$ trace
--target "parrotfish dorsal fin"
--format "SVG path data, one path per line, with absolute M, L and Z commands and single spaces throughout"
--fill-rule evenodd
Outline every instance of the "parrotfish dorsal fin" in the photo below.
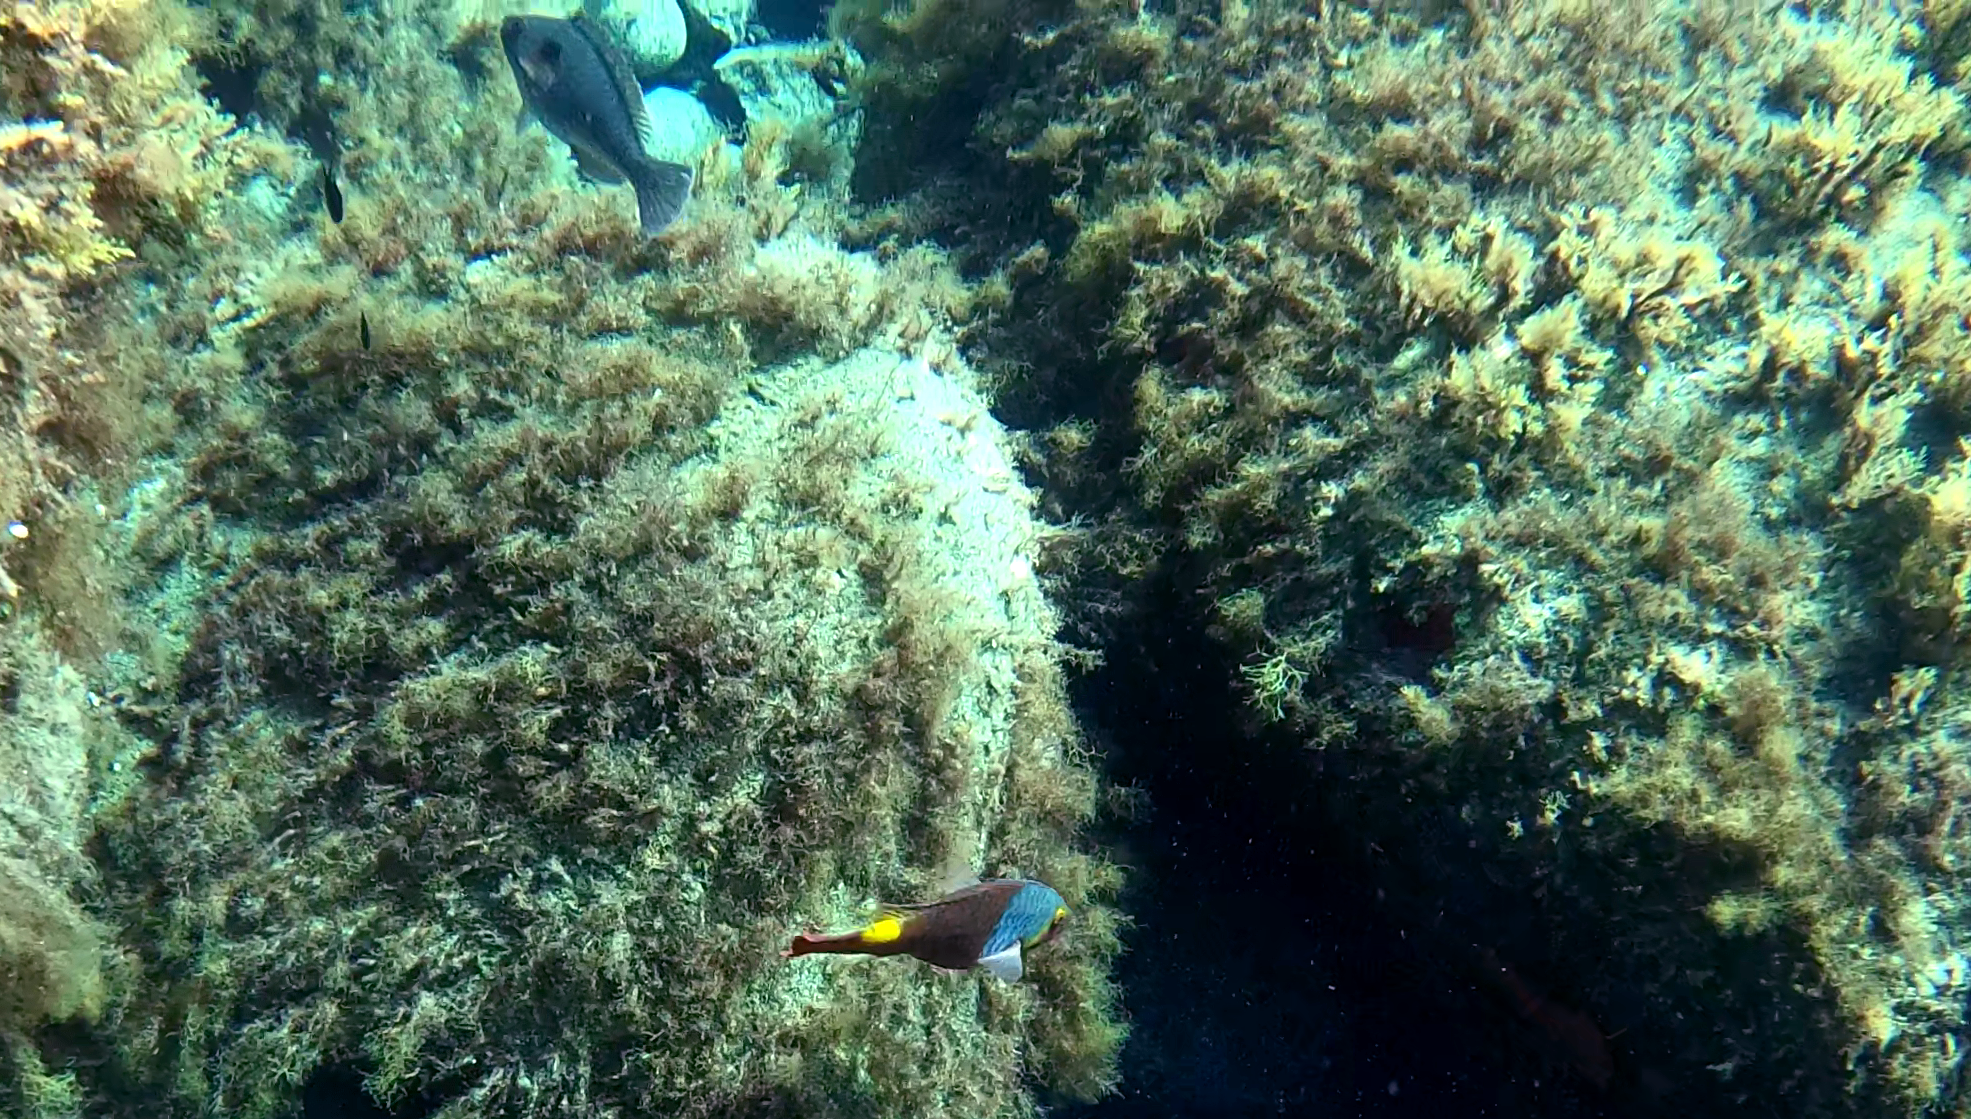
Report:
M 571 25 L 594 48 L 606 69 L 622 100 L 640 144 L 647 148 L 651 135 L 651 127 L 645 109 L 642 90 L 626 57 L 616 45 L 606 30 L 596 23 L 585 13 L 578 13 L 570 18 Z
M 1023 881 L 1008 879 L 988 879 L 974 881 L 951 891 L 932 901 L 920 903 L 889 903 L 885 909 L 906 913 L 933 911 L 963 907 L 968 908 L 983 905 L 994 908 L 993 918 L 1009 898 L 1024 885 Z

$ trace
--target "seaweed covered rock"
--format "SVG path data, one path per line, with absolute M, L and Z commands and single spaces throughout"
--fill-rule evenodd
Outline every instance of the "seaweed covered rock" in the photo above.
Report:
M 658 240 L 642 237 L 623 194 L 579 182 L 564 149 L 510 127 L 518 101 L 490 34 L 435 4 L 383 27 L 368 11 L 300 3 L 213 12 L 219 47 L 186 32 L 164 40 L 175 95 L 195 81 L 182 48 L 204 48 L 255 75 L 256 114 L 311 140 L 331 126 L 343 211 L 305 209 L 322 171 L 268 132 L 244 127 L 210 181 L 226 185 L 171 246 L 140 242 L 142 330 L 104 316 L 114 355 L 77 333 L 71 357 L 155 371 L 138 398 L 162 416 L 134 485 L 96 510 L 114 541 L 99 597 L 129 596 L 99 630 L 120 647 L 82 679 L 20 636 L 69 566 L 52 546 L 10 566 L 25 587 L 0 649 L 7 699 L 0 758 L 25 741 L 67 767 L 36 877 L 0 877 L 6 1061 L 32 1113 L 290 1115 L 310 1080 L 353 1081 L 387 1105 L 414 1099 L 450 1114 L 1030 1114 L 1050 1098 L 1095 1095 L 1109 1082 L 1119 1034 L 1106 976 L 1115 872 L 1077 840 L 1097 793 L 1065 705 L 1054 619 L 1033 573 L 1041 534 L 978 383 L 951 343 L 972 297 L 936 251 L 847 252 L 832 192 L 784 186 L 773 147 L 704 165 L 687 216 Z M 1035 875 L 1063 890 L 1078 919 L 1013 988 L 893 961 L 781 961 L 787 935 L 885 900 L 918 900 L 961 873 Z
M 65 1113 L 50 1097 L 65 1099 L 73 1093 L 73 1078 L 44 1067 L 30 1037 L 48 1023 L 95 1018 L 103 1008 L 106 932 L 80 904 L 94 876 L 82 852 L 91 770 L 104 736 L 84 681 L 18 616 L 0 635 L 0 762 L 9 778 L 0 789 L 0 1083 L 0 1110 L 53 1117 Z
M 0 386 L 0 526 L 0 624 L 17 612 L 36 613 L 63 654 L 96 655 L 116 637 L 114 571 L 96 555 L 97 501 L 129 478 L 125 468 L 170 430 L 171 414 L 158 406 L 183 379 L 155 345 L 130 344 L 197 301 L 164 274 L 190 245 L 214 245 L 234 207 L 233 194 L 265 173 L 289 168 L 287 149 L 263 136 L 229 133 L 230 120 L 201 96 L 185 50 L 204 39 L 197 16 L 180 4 L 65 2 L 14 6 L 0 16 Z
M 174 332 L 189 308 L 208 311 L 207 296 L 172 268 L 192 246 L 212 246 L 236 208 L 231 195 L 287 163 L 286 148 L 264 137 L 229 133 L 231 122 L 201 97 L 184 50 L 202 37 L 198 18 L 183 5 L 78 2 L 12 5 L 0 18 L 0 523 L 0 876 L 0 1113 L 31 1119 L 67 1119 L 85 1112 L 86 1091 L 60 1055 L 44 1059 L 40 1041 L 50 1033 L 99 1027 L 123 960 L 99 910 L 100 882 L 87 854 L 92 812 L 128 776 L 144 744 L 116 723 L 103 683 L 103 656 L 124 637 L 123 568 L 112 546 L 121 533 L 104 501 L 137 474 L 132 466 L 169 436 L 175 419 L 168 405 L 176 391 L 208 370 L 202 363 L 171 361 L 159 335 Z
M 822 970 L 777 958 L 790 928 L 852 916 L 879 898 L 923 896 L 953 867 L 1045 875 L 1084 900 L 1106 873 L 1064 844 L 1093 787 L 1066 754 L 1074 742 L 1054 668 L 1053 621 L 1027 563 L 1035 530 L 963 367 L 876 348 L 728 376 L 720 363 L 594 338 L 574 347 L 566 375 L 538 387 L 564 404 L 475 419 L 449 438 L 436 403 L 385 426 L 346 429 L 424 447 L 422 467 L 359 501 L 334 501 L 253 543 L 193 647 L 180 696 L 192 718 L 158 789 L 132 800 L 111 834 L 114 876 L 162 956 L 201 975 L 192 988 L 172 981 L 140 1003 L 181 1036 L 169 1077 L 181 1092 L 250 1114 L 278 1112 L 300 1078 L 329 1061 L 360 1067 L 378 1099 L 446 1092 L 458 1113 L 546 1114 L 632 1104 L 678 1113 L 724 1114 L 771 1098 L 818 1113 L 923 1114 L 937 1096 L 957 1115 L 1021 1113 L 1026 1073 L 1049 1077 L 1050 1051 L 1078 1069 L 1061 1087 L 1094 1091 L 1113 1039 L 1082 1017 L 1102 1006 L 1100 917 L 1077 947 L 1037 961 L 1039 984 L 980 997 L 977 980 L 882 966 Z
M 861 137 L 861 112 L 843 101 L 853 81 L 861 75 L 863 62 L 852 46 L 839 40 L 796 44 L 765 44 L 728 50 L 715 64 L 715 72 L 736 95 L 744 111 L 749 132 L 785 135 L 790 171 L 825 182 L 847 178 Z
M 1492 938 L 1545 964 L 1559 991 L 1619 1037 L 1615 1082 L 1656 1106 L 1725 1095 L 1794 1115 L 1961 1108 L 1966 1039 L 1960 797 L 1963 645 L 1965 400 L 1963 20 L 1943 10 L 1924 23 L 1881 10 L 1556 2 L 1527 4 L 1149 4 L 1020 23 L 987 102 L 954 115 L 973 138 L 942 170 L 971 178 L 923 190 L 896 218 L 939 235 L 992 228 L 1001 242 L 972 245 L 1010 305 L 980 353 L 1006 370 L 1053 506 L 1098 520 L 1086 577 L 1122 596 L 1154 576 L 1208 607 L 1190 622 L 1244 662 L 1249 742 L 1304 746 L 1340 814 L 1401 864 L 1399 904 L 1449 942 Z M 869 52 L 872 74 L 967 68 L 972 47 L 898 38 Z M 870 135 L 883 136 L 912 110 L 894 85 L 872 88 Z M 1490 899 L 1449 913 L 1469 882 L 1493 882 Z

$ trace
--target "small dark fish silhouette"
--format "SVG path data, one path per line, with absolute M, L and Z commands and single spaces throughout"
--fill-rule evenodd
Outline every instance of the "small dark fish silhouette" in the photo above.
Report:
M 584 173 L 599 182 L 629 182 L 636 191 L 641 229 L 647 237 L 661 232 L 681 214 L 692 188 L 693 174 L 691 167 L 655 159 L 644 149 L 648 125 L 640 89 L 627 62 L 596 26 L 579 16 L 569 19 L 540 16 L 509 16 L 501 25 L 501 39 L 525 107 L 520 124 L 536 118 L 555 136 L 569 145 Z
M 1568 1067 L 1598 1089 L 1606 1089 L 1615 1075 L 1615 1065 L 1606 1036 L 1588 1014 L 1538 994 L 1488 947 L 1480 951 L 1480 975 L 1502 993 L 1515 1013 L 1532 1028 L 1533 1035 L 1554 1062 Z
M 344 215 L 344 198 L 335 177 L 334 172 L 328 164 L 324 163 L 321 169 L 322 188 L 328 213 L 334 223 L 340 224 Z
M 362 349 L 368 352 L 371 348 L 372 340 L 370 325 L 367 318 L 366 311 L 359 311 L 359 336 Z

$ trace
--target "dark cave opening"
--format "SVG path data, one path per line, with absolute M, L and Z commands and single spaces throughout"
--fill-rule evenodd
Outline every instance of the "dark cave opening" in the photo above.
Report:
M 420 1119 L 427 1111 L 402 1110 L 394 1112 L 378 1104 L 364 1089 L 362 1074 L 347 1065 L 333 1065 L 318 1070 L 309 1077 L 302 1087 L 302 1115 L 307 1119 Z
M 799 41 L 821 37 L 825 32 L 829 5 L 818 4 L 811 0 L 758 0 L 754 19 L 766 29 L 768 39 L 775 41 Z
M 201 93 L 236 121 L 245 122 L 258 111 L 258 85 L 265 69 L 263 65 L 244 56 L 228 57 L 217 53 L 194 58 L 193 64 L 201 79 Z
M 458 1083 L 441 1083 L 402 1099 L 387 1107 L 377 1101 L 364 1086 L 368 1071 L 351 1063 L 333 1063 L 314 1070 L 302 1085 L 300 1119 L 426 1119 L 435 1114 L 451 1099 L 464 1091 Z
M 1383 873 L 1378 845 L 1340 824 L 1326 802 L 1346 775 L 1323 771 L 1295 744 L 1257 739 L 1239 725 L 1236 669 L 1186 616 L 1183 593 L 1169 588 L 1137 616 L 1156 620 L 1136 632 L 1118 635 L 1104 667 L 1076 685 L 1076 703 L 1105 746 L 1111 782 L 1144 790 L 1149 807 L 1143 816 L 1105 837 L 1132 872 L 1123 905 L 1134 921 L 1117 971 L 1133 1032 L 1124 1052 L 1119 1094 L 1066 1112 L 1080 1119 L 1161 1119 L 1308 1114 L 1404 1119 L 1411 1116 L 1520 1116 L 1554 1119 L 1637 1113 L 1528 1049 L 1510 1009 L 1478 984 L 1459 932 L 1485 929 L 1488 910 L 1509 901 L 1483 889 L 1421 907 Z

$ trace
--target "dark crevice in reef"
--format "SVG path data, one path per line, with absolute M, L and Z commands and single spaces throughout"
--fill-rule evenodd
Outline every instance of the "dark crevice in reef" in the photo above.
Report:
M 826 7 L 811 0 L 761 0 L 757 6 L 756 21 L 767 30 L 767 39 L 774 41 L 798 41 L 821 38 L 826 34 Z
M 1540 907 L 1527 884 L 1497 881 L 1463 839 L 1454 812 L 1408 814 L 1421 831 L 1409 843 L 1365 827 L 1359 781 L 1378 776 L 1251 730 L 1242 719 L 1237 667 L 1207 638 L 1182 574 L 1167 572 L 1112 638 L 1105 667 L 1077 684 L 1077 704 L 1106 749 L 1112 782 L 1142 791 L 1147 807 L 1106 837 L 1132 872 L 1123 907 L 1134 920 L 1117 973 L 1134 1031 L 1124 1053 L 1120 1094 L 1068 1113 L 1080 1119 L 1282 1115 L 1650 1119 L 1680 1113 L 1743 1113 L 1708 1084 L 1683 1094 L 1615 1039 L 1616 1076 L 1604 1089 L 1589 1083 L 1484 970 L 1489 949 L 1530 986 L 1565 998 L 1569 961 L 1554 958 L 1531 913 Z
M 413 1095 L 388 1108 L 377 1103 L 364 1088 L 365 1073 L 353 1066 L 335 1063 L 316 1071 L 303 1085 L 301 1119 L 427 1119 L 439 1110 L 449 1093 L 443 1089 Z
M 244 56 L 232 57 L 213 54 L 194 58 L 193 63 L 201 79 L 201 93 L 221 110 L 243 123 L 258 112 L 258 85 L 266 67 Z

